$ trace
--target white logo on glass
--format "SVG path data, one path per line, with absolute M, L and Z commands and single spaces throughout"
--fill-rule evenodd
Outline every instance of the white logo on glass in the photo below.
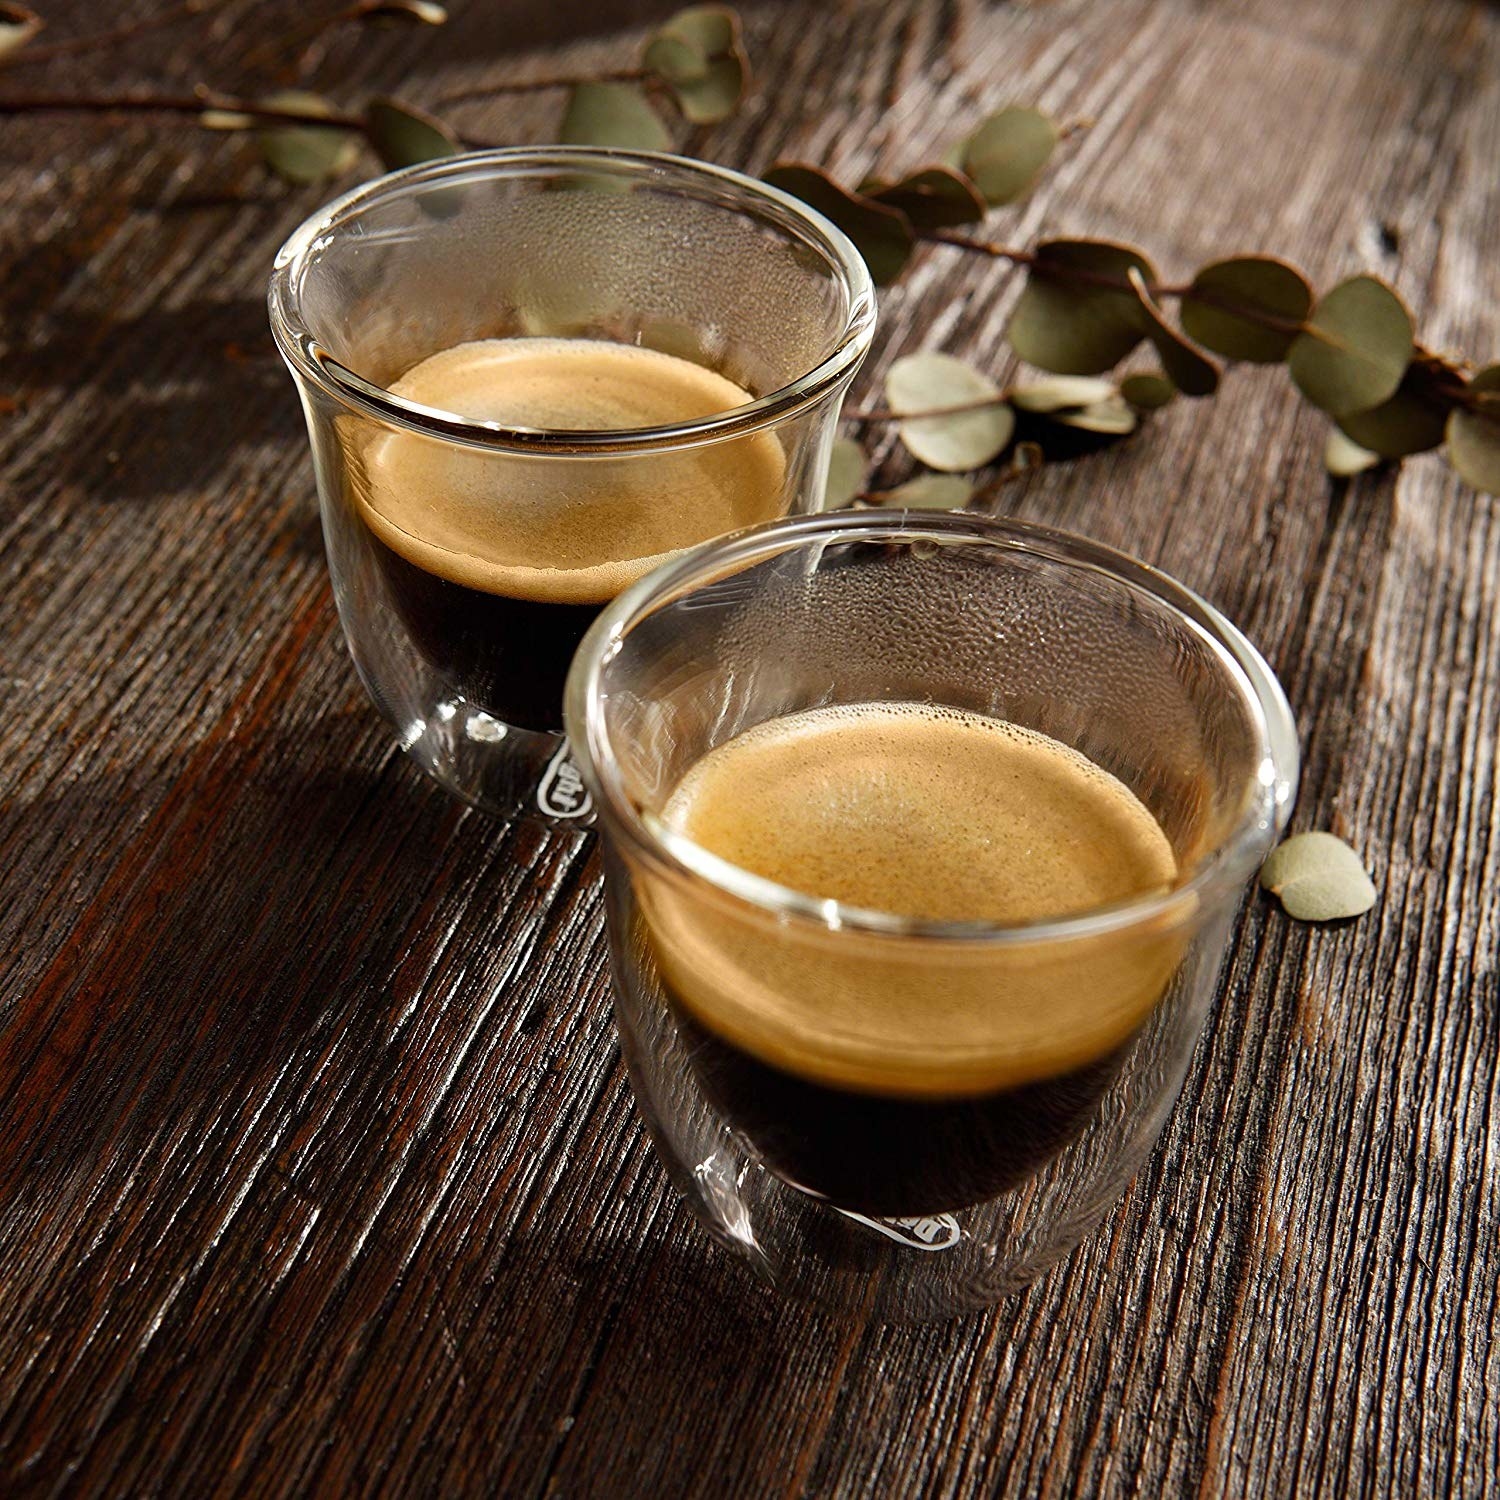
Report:
M 945 1213 L 936 1215 L 884 1218 L 874 1218 L 849 1210 L 840 1209 L 840 1213 L 907 1247 L 923 1251 L 934 1252 L 947 1250 L 956 1246 L 962 1238 L 962 1230 L 953 1215 Z
M 556 750 L 545 770 L 537 789 L 537 806 L 542 813 L 553 818 L 575 820 L 587 817 L 592 813 L 592 801 L 579 772 L 569 756 L 566 742 Z

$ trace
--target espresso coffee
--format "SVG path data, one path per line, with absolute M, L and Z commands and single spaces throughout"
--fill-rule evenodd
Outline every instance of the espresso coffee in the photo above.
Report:
M 429 665 L 446 677 L 457 695 L 508 724 L 539 730 L 560 730 L 562 688 L 574 649 L 603 604 L 640 575 L 686 547 L 780 514 L 784 506 L 785 453 L 774 434 L 758 433 L 696 448 L 614 457 L 526 457 L 482 451 L 404 431 L 384 431 L 345 458 L 352 509 L 369 536 L 391 606 Z M 393 394 L 448 414 L 513 427 L 594 431 L 672 425 L 723 412 L 753 400 L 750 393 L 714 370 L 650 349 L 588 339 L 512 338 L 461 343 L 424 359 L 391 384 Z
M 886 934 L 839 924 L 794 926 L 664 884 L 641 893 L 652 945 L 705 1092 L 780 1176 L 841 1206 L 879 1215 L 924 1214 L 975 1204 L 1023 1181 L 1083 1130 L 1171 975 L 1180 950 L 1170 933 L 1017 943 Z M 907 918 L 1013 926 L 1077 914 L 1170 886 L 1178 874 L 1172 846 L 1152 815 L 1125 785 L 1069 746 L 1014 724 L 925 704 L 869 704 L 815 709 L 763 724 L 717 747 L 688 770 L 663 810 L 666 824 L 712 856 L 807 896 Z

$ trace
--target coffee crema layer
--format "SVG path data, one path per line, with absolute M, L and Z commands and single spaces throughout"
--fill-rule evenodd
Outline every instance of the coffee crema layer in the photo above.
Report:
M 764 432 L 689 448 L 614 457 L 525 456 L 498 454 L 401 430 L 379 434 L 350 460 L 350 489 L 359 514 L 378 538 L 410 563 L 444 580 L 486 593 L 549 603 L 601 604 L 665 559 L 705 540 L 780 515 L 784 507 L 785 453 L 776 435 Z M 755 399 L 727 377 L 687 360 L 644 348 L 595 340 L 526 337 L 482 340 L 455 345 L 424 359 L 391 385 L 393 395 L 461 417 L 522 428 L 600 431 L 674 425 L 722 413 Z
M 904 916 L 1010 927 L 1073 915 L 1171 887 L 1178 873 L 1172 846 L 1151 813 L 1122 782 L 1069 746 L 1016 724 L 931 705 L 894 703 L 819 708 L 762 724 L 714 749 L 689 770 L 662 811 L 666 825 L 718 858 L 811 897 Z M 1183 950 L 1181 914 L 1094 936 L 1009 943 L 981 938 L 925 939 L 778 919 L 723 892 L 652 878 L 641 889 L 653 945 L 670 991 L 699 1026 L 770 1065 L 815 1083 L 895 1097 L 947 1098 L 986 1093 L 1066 1074 L 1107 1056 L 1129 1039 L 1160 997 Z

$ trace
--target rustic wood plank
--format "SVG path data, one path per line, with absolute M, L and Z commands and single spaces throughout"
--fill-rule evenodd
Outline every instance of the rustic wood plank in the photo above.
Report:
M 981 1318 L 915 1331 L 818 1320 L 771 1303 L 696 1234 L 647 1149 L 616 1062 L 592 840 L 531 822 L 493 823 L 453 805 L 393 752 L 346 666 L 326 584 L 295 400 L 266 337 L 260 292 L 274 247 L 323 194 L 267 183 L 239 143 L 129 123 L 9 121 L 0 195 L 4 353 L 14 401 L 0 435 L 0 1471 L 4 1493 L 1020 1494 L 1482 1495 L 1500 1487 L 1496 1118 L 1500 526 L 1435 458 L 1334 487 L 1319 472 L 1322 426 L 1274 372 L 1234 371 L 1213 403 L 1177 404 L 1131 444 L 1041 473 L 1015 508 L 1146 555 L 1230 611 L 1266 650 L 1292 695 L 1308 761 L 1298 826 L 1334 826 L 1371 858 L 1382 904 L 1359 924 L 1311 931 L 1253 899 L 1240 917 L 1221 1004 L 1161 1146 L 1108 1224 L 1038 1285 Z M 1500 16 L 1465 0 L 1012 2 L 909 0 L 883 7 L 747 5 L 749 41 L 768 86 L 703 152 L 755 171 L 780 154 L 827 160 L 847 175 L 919 161 L 986 107 L 1019 98 L 1092 120 L 1033 199 L 995 220 L 1008 239 L 1070 229 L 1135 239 L 1173 273 L 1239 248 L 1283 252 L 1322 280 L 1368 265 L 1397 282 L 1432 342 L 1492 358 L 1500 335 L 1492 149 L 1500 121 Z M 643 6 L 460 7 L 442 32 L 330 39 L 310 81 L 425 100 L 488 78 L 619 63 Z M 868 390 L 884 357 L 920 344 L 994 356 L 1017 283 L 1004 266 L 935 247 L 886 299 Z M 537 95 L 464 106 L 463 128 L 496 141 L 545 138 L 558 101 Z M 140 41 L 141 76 L 191 84 L 204 66 L 203 32 L 185 24 Z M 226 86 L 252 4 L 233 0 L 206 22 Z M 87 87 L 125 64 L 84 54 L 49 66 L 59 86 Z M 95 25 L 82 4 L 51 10 L 58 34 Z

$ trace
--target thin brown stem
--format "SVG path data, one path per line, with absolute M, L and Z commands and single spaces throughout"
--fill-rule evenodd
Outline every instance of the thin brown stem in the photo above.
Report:
M 1033 252 L 979 239 L 951 229 L 934 228 L 921 231 L 917 237 L 923 240 L 940 243 L 1017 264 L 1033 265 L 1037 258 Z
M 111 95 L 83 96 L 37 94 L 0 99 L 0 116 L 39 113 L 154 113 L 202 116 L 213 112 L 242 115 L 255 122 L 289 124 L 315 129 L 337 129 L 367 133 L 367 124 L 362 116 L 337 112 L 326 115 L 315 115 L 288 108 L 278 108 L 206 92 L 191 96 Z
M 157 13 L 102 31 L 26 47 L 5 61 L 7 70 L 130 40 L 142 34 L 200 14 L 208 8 L 209 0 L 182 0 L 184 2 Z
M 610 82 L 641 82 L 652 76 L 647 69 L 635 68 L 588 74 L 550 76 L 536 79 L 513 80 L 469 87 L 440 97 L 435 104 L 440 107 L 469 102 L 504 95 L 569 88 L 587 83 Z

